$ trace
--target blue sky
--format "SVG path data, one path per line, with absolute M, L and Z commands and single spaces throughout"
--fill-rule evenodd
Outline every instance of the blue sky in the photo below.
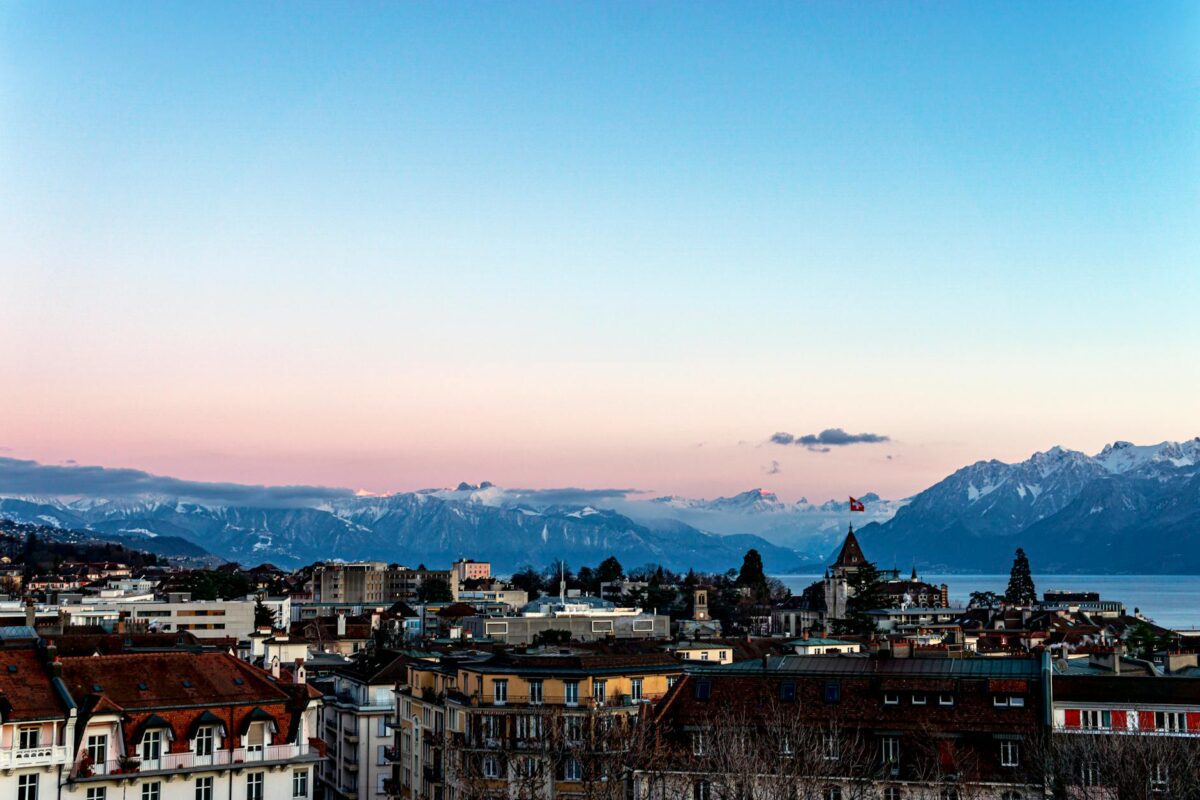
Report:
M 1019 458 L 1057 443 L 1091 450 L 1111 440 L 1194 437 L 1200 343 L 1200 8 L 1188 3 L 588 4 L 10 4 L 0 12 L 0 277 L 10 290 L 0 329 L 11 384 L 0 442 L 18 456 L 146 468 L 199 479 L 329 483 L 381 490 L 486 478 L 515 485 L 631 485 L 708 495 L 765 483 L 784 494 L 905 493 L 976 457 Z M 823 454 L 779 452 L 764 444 L 774 431 L 809 434 L 831 427 L 886 433 L 893 443 Z

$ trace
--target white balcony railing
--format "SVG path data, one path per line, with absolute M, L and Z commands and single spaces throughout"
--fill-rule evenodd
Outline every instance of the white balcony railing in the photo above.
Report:
M 251 765 L 264 762 L 281 762 L 315 753 L 307 742 L 299 744 L 274 745 L 255 748 L 237 748 L 233 750 L 217 750 L 209 755 L 199 755 L 194 752 L 164 753 L 157 759 L 109 760 L 105 762 L 91 765 L 77 764 L 74 773 L 77 778 L 136 772 L 141 773 L 163 771 L 174 771 L 246 764 Z
M 45 747 L 27 748 L 8 748 L 0 749 L 0 769 L 9 769 L 25 767 L 36 767 L 68 763 L 67 747 L 62 745 L 54 745 Z

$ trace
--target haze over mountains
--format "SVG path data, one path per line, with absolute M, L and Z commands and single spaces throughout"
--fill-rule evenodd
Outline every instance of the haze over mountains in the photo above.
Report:
M 967 466 L 907 500 L 891 501 L 864 492 L 866 512 L 850 515 L 847 500 L 787 503 L 761 488 L 708 501 L 670 496 L 645 499 L 630 490 L 512 490 L 486 483 L 373 497 L 319 487 L 260 487 L 180 481 L 130 470 L 44 465 L 0 457 L 0 517 L 135 540 L 175 536 L 227 559 L 292 566 L 320 559 L 373 559 L 435 565 L 462 556 L 491 559 L 501 572 L 563 558 L 573 565 L 595 563 L 612 554 L 629 567 L 654 562 L 676 569 L 724 570 L 738 565 L 746 548 L 758 548 L 769 571 L 819 570 L 853 516 L 868 556 L 885 565 L 914 562 L 926 568 L 988 572 L 1003 571 L 1017 545 L 1025 548 L 1041 572 L 1200 572 L 1200 440 L 1144 446 L 1115 442 L 1093 456 L 1056 447 L 1013 465 L 993 460 Z

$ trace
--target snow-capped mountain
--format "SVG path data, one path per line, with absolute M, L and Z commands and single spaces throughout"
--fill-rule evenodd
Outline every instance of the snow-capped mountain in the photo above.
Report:
M 111 536 L 174 537 L 197 543 L 218 556 L 250 564 L 268 561 L 286 567 L 328 558 L 389 560 L 410 564 L 444 564 L 462 556 L 489 559 L 501 572 L 530 564 L 540 567 L 562 557 L 572 564 L 595 564 L 612 554 L 631 567 L 654 562 L 675 569 L 725 570 L 738 565 L 747 549 L 757 547 L 769 567 L 781 568 L 795 562 L 796 553 L 754 536 L 723 536 L 706 533 L 680 523 L 668 529 L 648 528 L 614 511 L 585 506 L 498 505 L 496 493 L 478 495 L 487 488 L 461 488 L 451 491 L 406 492 L 380 497 L 346 497 L 318 507 L 259 508 L 156 501 L 84 504 L 57 500 L 0 499 L 0 517 Z
M 1185 572 L 1200 570 L 1200 443 L 1200 439 L 1140 446 L 1125 442 L 1112 443 L 1093 456 L 1055 446 L 1014 465 L 993 460 L 966 466 L 911 499 L 890 521 L 862 528 L 861 539 L 871 558 L 916 558 L 919 564 L 981 571 L 1004 570 L 1014 548 L 1024 546 L 1038 569 L 1065 571 Z

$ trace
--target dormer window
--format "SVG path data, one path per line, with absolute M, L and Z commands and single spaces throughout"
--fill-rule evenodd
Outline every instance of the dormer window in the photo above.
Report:
M 212 756 L 215 746 L 215 729 L 211 726 L 203 726 L 197 730 L 196 735 L 193 741 L 193 747 L 195 755 L 200 756 Z
M 40 747 L 40 726 L 26 726 L 19 729 L 19 743 L 18 745 L 20 750 L 28 750 Z

